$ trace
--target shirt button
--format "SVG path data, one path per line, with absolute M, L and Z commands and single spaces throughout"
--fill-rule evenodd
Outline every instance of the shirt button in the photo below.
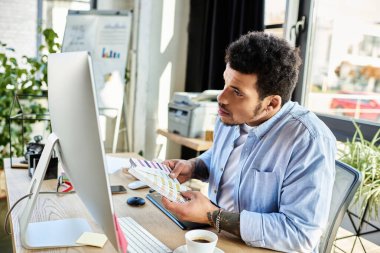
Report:
M 217 192 L 217 190 L 215 188 L 214 191 L 215 195 Z
M 223 167 L 221 167 L 220 170 L 223 171 Z

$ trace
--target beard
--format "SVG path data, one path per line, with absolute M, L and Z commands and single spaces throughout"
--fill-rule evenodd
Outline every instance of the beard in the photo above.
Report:
M 260 111 L 262 107 L 262 102 L 258 103 L 253 111 L 253 115 L 247 120 L 234 120 L 234 118 L 233 114 L 229 111 L 227 112 L 229 112 L 231 116 L 231 120 L 228 120 L 222 118 L 224 117 L 219 117 L 222 123 L 226 126 L 234 126 L 243 124 L 247 124 L 251 121 L 254 121 L 257 116 L 258 116 Z M 223 105 L 219 104 L 219 106 L 226 110 Z

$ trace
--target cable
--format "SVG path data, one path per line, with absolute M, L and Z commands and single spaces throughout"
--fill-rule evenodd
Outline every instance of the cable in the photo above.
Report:
M 33 193 L 30 193 L 23 196 L 16 201 L 8 211 L 6 214 L 4 224 L 4 230 L 8 236 L 13 234 L 9 231 L 8 231 L 7 227 L 9 219 L 9 215 L 10 215 L 12 211 L 16 206 L 18 204 L 24 199 L 33 195 Z M 39 194 L 59 194 L 57 195 L 63 194 L 61 195 L 67 194 L 71 194 L 76 192 L 74 191 L 70 191 L 72 192 L 39 192 Z

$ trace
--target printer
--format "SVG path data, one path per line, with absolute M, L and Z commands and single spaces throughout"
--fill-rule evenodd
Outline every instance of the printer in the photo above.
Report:
M 171 101 L 168 106 L 168 131 L 174 133 L 187 137 L 194 138 L 201 138 L 206 130 L 213 130 L 218 111 L 217 95 L 222 91 L 218 90 L 207 90 L 201 93 L 197 92 L 175 92 Z

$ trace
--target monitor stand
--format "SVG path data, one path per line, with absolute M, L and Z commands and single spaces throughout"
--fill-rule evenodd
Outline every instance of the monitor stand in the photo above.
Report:
M 30 220 L 32 212 L 34 209 L 47 168 L 55 145 L 57 145 L 58 153 L 60 152 L 59 140 L 55 133 L 49 134 L 49 136 L 42 153 L 30 185 L 28 192 L 32 194 L 27 200 L 19 219 L 21 242 L 23 247 L 29 249 L 53 248 L 62 247 L 82 246 L 76 243 L 76 241 L 84 232 L 92 231 L 86 219 L 80 219 L 80 218 L 56 220 L 31 223 Z

